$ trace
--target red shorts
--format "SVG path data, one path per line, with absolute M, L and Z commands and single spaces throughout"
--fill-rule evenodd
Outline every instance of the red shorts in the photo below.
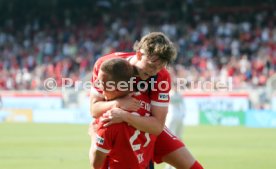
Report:
M 171 133 L 167 127 L 165 127 L 163 131 L 162 131 L 160 135 L 158 135 L 155 143 L 154 152 L 154 156 L 153 158 L 156 163 L 163 163 L 162 158 L 172 152 L 180 148 L 185 146 L 185 144 L 177 137 Z M 97 123 L 90 123 L 89 128 L 89 132 L 88 132 L 91 137 L 92 133 L 96 131 L 98 127 Z
M 185 146 L 183 142 L 177 137 L 170 132 L 167 127 L 165 127 L 161 134 L 157 137 L 154 150 L 154 160 L 156 163 L 160 163 L 163 162 L 162 159 L 165 155 L 167 155 L 172 152 L 180 148 Z

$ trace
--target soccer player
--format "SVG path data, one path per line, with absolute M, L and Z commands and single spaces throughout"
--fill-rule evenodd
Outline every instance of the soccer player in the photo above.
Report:
M 137 71 L 136 76 L 142 80 L 146 81 L 148 85 L 152 78 L 154 82 L 152 90 L 148 90 L 148 94 L 151 101 L 151 112 L 152 116 L 146 117 L 138 116 L 122 111 L 111 112 L 111 116 L 104 121 L 106 126 L 124 121 L 134 127 L 142 131 L 150 133 L 158 136 L 156 140 L 154 158 L 155 162 L 159 163 L 163 161 L 179 169 L 202 169 L 203 167 L 198 163 L 185 146 L 177 137 L 172 134 L 164 127 L 166 116 L 168 109 L 170 85 L 170 75 L 164 67 L 176 57 L 176 50 L 172 43 L 163 33 L 153 32 L 143 37 L 139 42 L 135 43 L 134 48 L 135 52 L 131 53 L 112 53 L 102 57 L 98 60 L 94 66 L 93 73 L 92 82 L 96 81 L 101 63 L 110 58 L 121 58 L 125 59 L 136 68 Z M 128 96 L 110 101 L 105 101 L 97 96 L 98 92 L 96 88 L 90 96 L 90 112 L 92 116 L 96 118 L 100 116 L 109 109 L 116 107 L 126 110 L 133 111 L 137 111 L 137 103 Z
M 3 104 L 1 94 L 0 97 L 0 110 L 2 108 Z
M 96 121 L 97 125 L 96 134 L 96 140 L 92 139 L 91 145 L 97 147 L 91 150 L 90 162 L 93 169 L 107 168 L 114 169 L 143 169 L 148 168 L 149 162 L 153 158 L 154 146 L 156 136 L 148 133 L 142 132 L 131 126 L 126 123 L 118 123 L 105 128 L 98 118 Z M 130 90 L 129 86 L 124 86 L 124 88 L 120 88 L 120 83 L 123 82 L 127 83 L 131 78 L 133 74 L 133 67 L 127 60 L 116 58 L 105 61 L 101 66 L 97 80 L 98 82 L 97 88 L 103 92 L 97 94 L 108 101 L 128 94 Z M 150 116 L 150 101 L 147 95 L 144 95 L 138 92 L 133 95 L 140 103 L 140 108 L 133 114 L 143 116 Z M 115 112 L 117 108 L 111 110 Z M 103 116 L 108 116 L 108 111 L 105 115 Z
M 183 101 L 183 98 L 177 89 L 177 87 L 176 78 L 174 83 L 172 83 L 172 88 L 170 92 L 170 102 L 168 108 L 168 114 L 166 118 L 166 125 L 173 134 L 181 138 L 181 137 L 183 133 L 183 122 L 185 114 L 184 113 L 185 109 Z M 167 164 L 165 168 L 166 169 L 174 169 L 169 165 Z
M 168 108 L 168 114 L 166 118 L 166 125 L 175 136 L 181 137 L 183 133 L 183 122 L 185 115 L 185 107 L 182 96 L 177 89 L 176 84 L 177 86 L 176 82 L 172 84 L 172 89 L 170 92 L 170 102 Z

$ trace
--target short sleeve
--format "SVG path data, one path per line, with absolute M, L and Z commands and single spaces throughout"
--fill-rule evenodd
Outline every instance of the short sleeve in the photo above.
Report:
M 169 104 L 170 98 L 169 93 L 171 89 L 171 79 L 169 74 L 167 70 L 166 69 L 162 69 L 157 75 L 156 79 L 156 83 L 154 83 L 154 89 L 152 89 L 150 95 L 151 101 L 151 105 L 163 107 L 167 107 Z
M 96 141 L 95 146 L 96 144 L 96 149 L 106 154 L 110 152 L 113 147 L 113 146 L 117 139 L 118 133 L 120 130 L 120 125 L 112 125 L 108 127 L 102 127 L 102 124 L 100 124 L 100 126 L 97 131 L 96 134 Z

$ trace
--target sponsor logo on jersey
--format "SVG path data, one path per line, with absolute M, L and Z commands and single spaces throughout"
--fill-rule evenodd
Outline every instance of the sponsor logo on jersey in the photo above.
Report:
M 96 142 L 101 145 L 105 144 L 104 143 L 104 138 L 103 138 L 98 135 L 96 135 Z
M 159 93 L 158 101 L 159 100 L 168 101 L 169 99 L 169 94 L 167 93 Z

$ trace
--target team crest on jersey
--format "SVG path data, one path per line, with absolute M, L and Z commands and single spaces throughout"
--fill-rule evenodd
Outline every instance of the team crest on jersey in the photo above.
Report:
M 104 138 L 103 138 L 98 135 L 96 135 L 96 142 L 101 145 L 105 144 L 104 143 Z
M 169 99 L 169 94 L 167 93 L 159 93 L 158 101 L 159 100 L 168 101 Z

